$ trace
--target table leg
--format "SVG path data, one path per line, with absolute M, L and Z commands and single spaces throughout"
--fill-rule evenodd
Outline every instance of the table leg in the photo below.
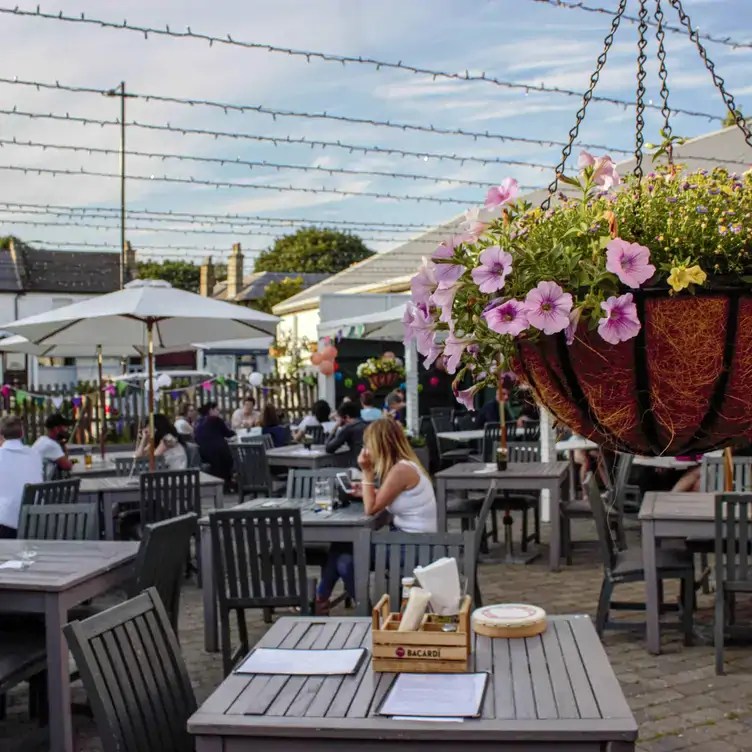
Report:
M 551 571 L 558 571 L 560 567 L 561 549 L 561 491 L 559 482 L 557 481 L 549 487 L 550 499 L 550 519 L 551 523 L 550 536 L 550 563 L 549 567 Z
M 660 653 L 660 613 L 659 592 L 656 562 L 656 544 L 654 522 L 650 520 L 642 520 L 642 549 L 646 596 L 646 628 L 647 648 L 649 652 L 656 655 Z
M 368 616 L 371 612 L 369 599 L 370 561 L 371 554 L 370 547 L 370 533 L 368 529 L 357 528 L 355 537 L 353 541 L 353 559 L 355 588 L 356 610 L 358 616 Z
M 102 510 L 104 521 L 105 539 L 109 541 L 115 541 L 115 523 L 114 518 L 115 506 L 113 502 L 113 494 L 105 491 L 102 495 Z
M 74 752 L 71 709 L 69 655 L 68 647 L 61 628 L 67 621 L 67 611 L 63 607 L 60 597 L 49 593 L 45 603 L 45 616 L 49 718 L 49 728 L 53 731 L 50 735 L 50 752 Z
M 569 500 L 571 501 L 576 498 L 576 479 L 577 467 L 574 461 L 574 453 L 568 450 L 567 454 L 569 465 Z
M 215 492 L 214 505 L 216 509 L 224 509 L 224 492 L 223 485 L 221 484 L 215 487 Z
M 218 653 L 218 627 L 217 600 L 214 588 L 214 580 L 212 570 L 212 556 L 211 533 L 208 525 L 201 525 L 200 529 L 201 565 L 203 607 L 204 611 L 204 631 L 205 651 Z
M 447 480 L 440 478 L 437 481 L 437 532 L 447 532 Z

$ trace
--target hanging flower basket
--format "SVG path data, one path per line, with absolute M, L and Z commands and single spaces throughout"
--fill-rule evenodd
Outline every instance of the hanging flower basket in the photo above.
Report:
M 488 192 L 484 206 L 467 211 L 461 234 L 444 241 L 411 281 L 413 298 L 405 317 L 407 340 L 414 338 L 428 365 L 441 356 L 448 372 L 454 374 L 457 399 L 472 409 L 474 396 L 482 387 L 494 385 L 508 368 L 532 388 L 538 400 L 563 424 L 607 447 L 635 454 L 672 456 L 705 452 L 715 448 L 752 442 L 752 189 L 752 173 L 739 174 L 704 160 L 702 169 L 688 170 L 675 160 L 684 141 L 672 134 L 666 80 L 663 17 L 659 0 L 655 17 L 664 122 L 661 144 L 654 148 L 652 171 L 645 174 L 643 149 L 646 24 L 639 25 L 635 172 L 623 180 L 610 157 L 580 153 L 577 177 L 563 173 L 627 2 L 621 0 L 601 57 L 545 201 L 536 209 L 518 199 L 518 183 L 509 177 Z M 688 30 L 748 145 L 752 148 L 752 134 L 710 62 L 678 0 L 670 0 Z M 646 0 L 639 0 L 641 21 L 647 18 Z M 469 378 L 473 385 L 459 391 L 460 382 Z
M 396 384 L 400 378 L 399 374 L 395 372 L 391 372 L 387 373 L 377 373 L 369 377 L 369 383 L 373 391 L 390 388 Z
M 406 374 L 402 361 L 389 352 L 387 357 L 371 358 L 358 365 L 357 370 L 357 377 L 368 380 L 372 390 L 377 391 L 390 388 L 404 379 Z
M 641 455 L 679 455 L 708 451 L 744 437 L 752 438 L 752 293 L 735 290 L 728 292 L 698 292 L 695 296 L 673 297 L 661 289 L 634 295 L 641 328 L 638 337 L 613 345 L 581 323 L 571 345 L 567 345 L 564 333 L 541 337 L 536 341 L 518 341 L 518 357 L 510 360 L 513 369 L 521 379 L 530 384 L 538 398 L 562 423 L 572 427 L 576 432 L 613 449 Z

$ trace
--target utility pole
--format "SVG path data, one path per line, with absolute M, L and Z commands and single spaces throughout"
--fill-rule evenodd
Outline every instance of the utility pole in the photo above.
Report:
M 108 97 L 120 97 L 120 225 L 120 288 L 124 287 L 127 281 L 126 211 L 126 100 L 128 96 L 125 82 L 121 82 L 119 86 L 106 92 Z

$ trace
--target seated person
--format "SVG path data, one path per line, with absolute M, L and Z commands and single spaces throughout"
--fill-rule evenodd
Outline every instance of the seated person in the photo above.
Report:
M 487 423 L 500 423 L 500 413 L 499 404 L 503 402 L 505 413 L 505 421 L 508 425 L 516 421 L 510 409 L 511 386 L 505 382 L 498 387 L 496 395 L 496 399 L 483 405 L 479 413 L 478 426 L 480 428 L 484 427 Z
M 381 410 L 375 406 L 375 394 L 371 391 L 364 391 L 360 399 L 362 405 L 360 416 L 365 423 L 370 423 L 384 416 Z
M 329 420 L 331 413 L 331 409 L 328 403 L 324 400 L 317 400 L 312 407 L 311 413 L 303 418 L 298 425 L 296 430 L 293 434 L 294 441 L 301 441 L 306 434 L 306 430 L 310 427 L 315 426 L 320 426 Z
M 281 424 L 280 418 L 277 410 L 273 403 L 267 402 L 257 423 L 262 429 L 262 434 L 271 436 L 275 447 L 280 447 L 286 445 L 290 436 L 289 429 Z
M 400 423 L 404 425 L 405 421 L 405 400 L 404 393 L 400 390 L 396 390 L 387 395 L 386 406 L 387 414 Z
M 354 459 L 359 453 L 363 446 L 363 437 L 367 424 L 361 418 L 361 411 L 360 406 L 350 401 L 342 404 L 338 410 L 338 418 L 335 430 L 328 439 L 325 448 L 327 453 L 333 454 L 346 445 L 350 449 Z
M 235 436 L 235 432 L 231 430 L 220 416 L 217 402 L 210 402 L 203 405 L 199 410 L 199 420 L 195 427 L 195 438 L 203 462 L 209 465 L 209 474 L 224 479 L 228 485 L 232 479 L 233 469 L 233 457 L 226 439 Z
M 33 449 L 41 456 L 44 480 L 52 480 L 59 477 L 58 471 L 70 471 L 73 466 L 64 448 L 69 438 L 68 428 L 73 423 L 59 413 L 53 413 L 45 421 L 46 435 L 40 437 L 33 443 Z
M 155 448 L 154 453 L 155 457 L 163 457 L 168 470 L 187 470 L 188 462 L 186 449 L 184 444 L 185 440 L 165 415 L 159 413 L 154 415 L 154 425 L 155 433 L 154 444 Z M 149 426 L 143 430 L 141 440 L 135 451 L 135 457 L 149 457 Z
M 387 417 L 368 424 L 364 434 L 364 446 L 357 459 L 362 472 L 362 482 L 354 487 L 354 495 L 361 497 L 367 514 L 376 515 L 388 510 L 392 519 L 392 529 L 409 533 L 437 532 L 437 509 L 433 486 L 427 473 L 420 463 L 399 424 Z M 342 578 L 347 594 L 352 598 L 355 593 L 352 547 L 345 544 L 336 544 L 331 547 L 327 561 L 322 569 L 321 581 L 317 591 L 315 609 L 317 615 L 327 614 L 329 608 L 329 599 L 338 580 Z M 381 482 L 376 489 L 376 478 Z
M 231 418 L 231 428 L 234 430 L 251 428 L 255 426 L 260 416 L 259 412 L 256 409 L 256 404 L 255 399 L 251 396 L 245 396 L 242 406 L 234 411 Z

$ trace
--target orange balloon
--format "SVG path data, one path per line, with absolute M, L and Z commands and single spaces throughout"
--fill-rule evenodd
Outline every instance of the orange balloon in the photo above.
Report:
M 313 366 L 317 366 L 320 365 L 323 360 L 323 356 L 322 354 L 318 352 L 314 352 L 311 356 L 311 362 Z
M 327 345 L 323 350 L 321 354 L 325 360 L 333 361 L 337 357 L 338 353 L 337 348 L 331 345 Z
M 330 360 L 325 360 L 320 363 L 319 369 L 322 374 L 326 376 L 331 376 L 334 372 L 334 363 Z

